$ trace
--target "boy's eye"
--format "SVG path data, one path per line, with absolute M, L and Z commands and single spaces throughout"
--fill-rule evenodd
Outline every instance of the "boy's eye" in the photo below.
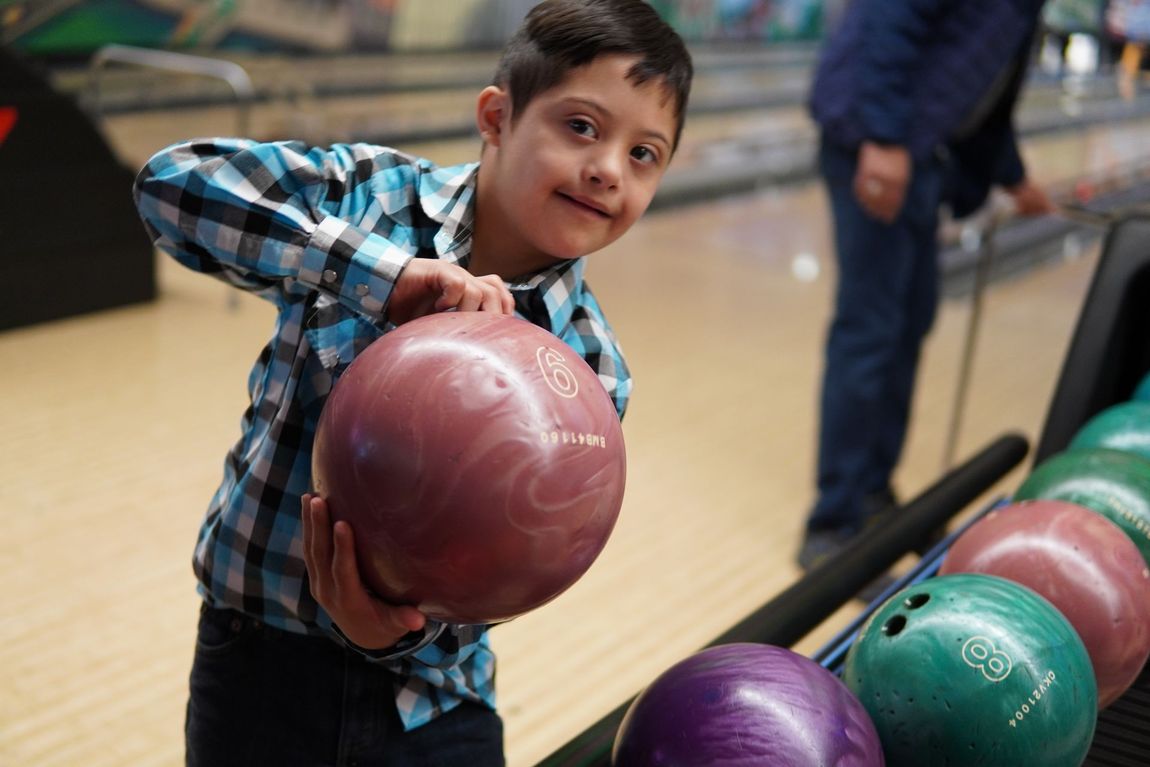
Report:
M 631 151 L 631 157 L 644 163 L 657 163 L 659 158 L 655 151 L 646 146 L 636 146 Z
M 568 127 L 578 135 L 594 137 L 595 133 L 595 129 L 593 125 L 586 120 L 579 118 L 573 118 L 568 120 Z

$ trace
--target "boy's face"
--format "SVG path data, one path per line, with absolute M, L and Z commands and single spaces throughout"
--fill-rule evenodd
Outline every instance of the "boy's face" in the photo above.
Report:
M 508 278 L 531 272 L 560 260 L 577 258 L 605 247 L 623 234 L 647 208 L 671 158 L 676 126 L 673 98 L 658 78 L 638 86 L 624 76 L 636 59 L 630 56 L 606 55 L 568 73 L 561 83 L 535 97 L 512 124 L 510 94 L 492 85 L 479 96 L 478 118 L 485 143 L 479 175 L 473 265 Z

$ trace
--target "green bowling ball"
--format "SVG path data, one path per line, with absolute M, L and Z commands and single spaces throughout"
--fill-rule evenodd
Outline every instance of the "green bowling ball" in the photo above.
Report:
M 1092 416 L 1075 434 L 1067 449 L 1094 448 L 1108 448 L 1130 452 L 1150 461 L 1150 401 L 1129 401 L 1113 405 Z
M 1080 448 L 1057 453 L 1038 464 L 1016 492 L 1013 500 L 1051 499 L 1068 501 L 1091 509 L 1104 515 L 1121 528 L 1135 542 L 1146 562 L 1150 565 L 1150 461 L 1133 453 L 1106 448 Z
M 1150 401 L 1150 373 L 1147 373 L 1139 382 L 1131 396 L 1131 400 L 1140 401 Z
M 847 654 L 841 679 L 864 705 L 876 725 L 888 767 L 937 767 L 1042 765 L 1046 767 L 1078 767 L 1089 751 L 1096 723 L 1097 689 L 1089 655 L 1077 633 L 1059 611 L 1032 590 L 1001 577 L 979 574 L 955 574 L 935 577 L 909 587 L 890 598 L 867 620 Z

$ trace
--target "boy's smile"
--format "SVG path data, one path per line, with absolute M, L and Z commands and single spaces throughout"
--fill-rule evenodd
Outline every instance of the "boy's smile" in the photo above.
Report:
M 637 85 L 625 76 L 637 58 L 625 55 L 604 55 L 572 71 L 556 86 L 539 94 L 512 121 L 510 93 L 491 85 L 479 97 L 478 121 L 485 142 L 479 174 L 474 242 L 471 264 L 472 273 L 495 273 L 507 279 L 527 274 L 561 260 L 577 258 L 605 247 L 623 234 L 647 208 L 671 158 L 677 123 L 671 93 L 659 78 Z

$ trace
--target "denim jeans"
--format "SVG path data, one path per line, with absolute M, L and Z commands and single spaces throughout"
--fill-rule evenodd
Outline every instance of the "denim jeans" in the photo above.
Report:
M 843 529 L 856 532 L 864 522 L 863 497 L 887 489 L 903 448 L 910 412 L 921 345 L 935 318 L 939 292 L 937 225 L 943 179 L 942 161 L 933 159 L 915 163 L 904 207 L 895 221 L 888 225 L 869 216 L 858 204 L 851 189 L 856 168 L 856 152 L 823 143 L 819 158 L 833 216 L 838 275 L 834 312 L 827 337 L 821 398 L 817 471 L 818 498 L 808 520 L 808 529 Z
M 395 705 L 394 674 L 328 639 L 298 635 L 272 628 L 237 612 L 205 607 L 201 615 L 191 681 L 186 726 L 186 761 L 189 767 L 365 767 L 372 765 L 427 767 L 501 767 L 504 763 L 501 718 L 487 707 L 466 702 L 421 727 L 405 733 Z

